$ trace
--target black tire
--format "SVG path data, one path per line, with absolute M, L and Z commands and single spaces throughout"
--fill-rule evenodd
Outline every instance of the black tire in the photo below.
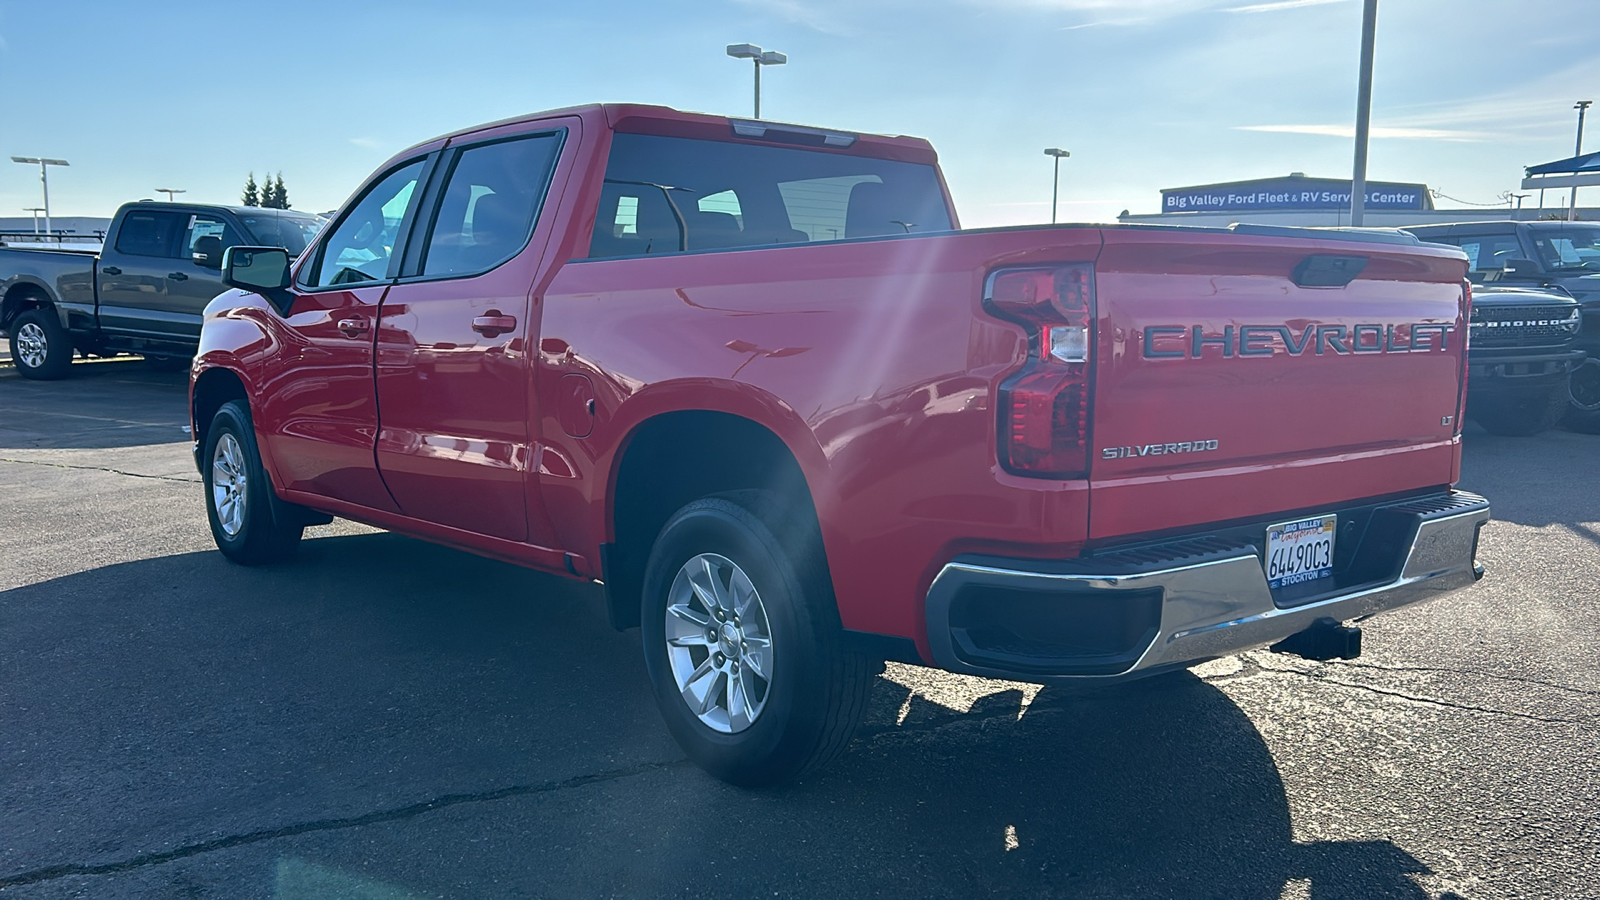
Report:
M 1536 435 L 1552 428 L 1560 421 L 1568 405 L 1567 385 L 1563 381 L 1558 387 L 1535 391 L 1510 392 L 1485 398 L 1483 402 L 1472 407 L 1471 415 L 1484 429 L 1495 435 L 1521 437 Z
M 1569 401 L 1562 424 L 1569 430 L 1589 434 L 1600 434 L 1600 358 L 1591 357 L 1573 371 L 1569 384 Z
M 20 375 L 31 379 L 50 380 L 63 378 L 68 374 L 74 352 L 71 338 L 54 309 L 47 307 L 36 307 L 20 314 L 9 327 L 11 357 Z
M 809 516 L 790 516 L 768 492 L 740 491 L 688 503 L 670 518 L 653 545 L 645 571 L 641 618 L 645 662 L 652 688 L 669 730 L 690 758 L 713 776 L 741 787 L 759 787 L 785 782 L 827 764 L 843 752 L 865 712 L 874 673 L 863 656 L 843 649 L 843 634 L 814 523 Z M 671 588 L 681 569 L 703 554 L 716 554 L 741 568 L 758 594 L 771 642 L 770 675 L 759 712 L 743 729 L 728 734 L 705 723 L 684 698 L 669 661 L 666 620 Z
M 247 405 L 242 399 L 224 403 L 213 418 L 206 435 L 202 469 L 207 513 L 214 539 L 219 549 L 231 561 L 245 565 L 258 565 L 284 561 L 294 557 L 305 527 L 293 513 L 295 508 L 278 500 L 262 465 Z M 220 494 L 215 483 L 220 469 L 243 474 L 243 488 L 231 493 L 224 487 Z M 234 452 L 233 464 L 219 463 L 218 446 L 231 439 Z M 231 494 L 243 509 L 219 509 L 225 502 L 221 494 Z

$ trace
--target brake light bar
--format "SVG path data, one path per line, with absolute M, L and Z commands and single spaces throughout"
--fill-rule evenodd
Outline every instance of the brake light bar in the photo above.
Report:
M 1023 325 L 1029 336 L 1029 352 L 1025 363 L 1002 380 L 998 392 L 998 453 L 1002 466 L 1013 473 L 1044 478 L 1079 478 L 1087 474 L 1091 399 L 1090 372 L 1094 325 L 1094 282 L 1091 264 L 1068 264 L 1055 266 L 999 269 L 991 273 L 985 287 L 984 306 L 995 317 Z

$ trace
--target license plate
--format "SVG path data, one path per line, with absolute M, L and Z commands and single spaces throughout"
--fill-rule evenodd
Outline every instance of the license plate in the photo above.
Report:
M 1268 526 L 1266 533 L 1267 544 L 1264 562 L 1269 588 L 1274 590 L 1287 586 L 1331 576 L 1334 548 L 1336 515 L 1326 515 L 1318 517 Z

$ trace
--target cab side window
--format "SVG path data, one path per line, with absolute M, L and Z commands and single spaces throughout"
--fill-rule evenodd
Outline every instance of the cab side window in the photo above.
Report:
M 561 145 L 561 134 L 542 134 L 469 147 L 457 154 L 443 191 L 420 271 L 424 277 L 445 277 L 486 272 L 512 258 L 527 245 L 536 222 Z
M 393 171 L 371 187 L 334 228 L 318 250 L 318 258 L 303 286 L 314 287 L 359 284 L 387 279 L 390 261 L 401 236 L 400 231 L 413 200 L 424 165 L 424 160 L 418 159 Z
M 222 252 L 228 248 L 242 243 L 235 229 L 230 227 L 222 220 L 216 217 L 199 214 L 192 214 L 187 217 L 187 227 L 181 245 L 183 249 L 181 255 L 184 259 L 193 259 L 196 252 L 203 252 L 219 260 Z
M 114 248 L 119 253 L 139 256 L 169 258 L 188 258 L 178 249 L 179 237 L 184 228 L 186 218 L 182 213 L 154 210 L 137 210 L 128 213 L 121 223 Z

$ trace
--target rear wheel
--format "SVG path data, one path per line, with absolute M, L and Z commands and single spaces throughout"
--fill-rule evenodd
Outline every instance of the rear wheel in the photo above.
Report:
M 1600 434 L 1600 358 L 1591 357 L 1572 372 L 1569 388 L 1569 401 L 1563 423 L 1569 430 L 1592 434 Z
M 813 522 L 786 514 L 767 492 L 741 491 L 694 501 L 674 514 L 659 534 L 646 568 L 641 613 L 645 660 L 653 691 L 670 731 L 692 760 L 718 778 L 743 786 L 761 786 L 790 780 L 837 757 L 847 745 L 864 712 L 873 675 L 864 657 L 843 650 L 842 632 Z
M 59 379 L 68 373 L 73 354 L 73 348 L 70 337 L 54 310 L 47 307 L 39 307 L 22 312 L 10 326 L 10 353 L 19 373 L 25 377 L 42 380 Z
M 1564 380 L 1560 385 L 1553 388 L 1509 392 L 1484 399 L 1472 408 L 1472 417 L 1490 433 L 1505 436 L 1531 436 L 1553 428 L 1561 419 L 1568 404 L 1566 384 Z
M 260 459 L 246 402 L 237 400 L 226 403 L 217 411 L 207 432 L 203 472 L 208 517 L 215 542 L 223 554 L 236 563 L 255 565 L 283 561 L 295 554 L 305 526 L 292 514 L 294 509 L 278 501 Z

